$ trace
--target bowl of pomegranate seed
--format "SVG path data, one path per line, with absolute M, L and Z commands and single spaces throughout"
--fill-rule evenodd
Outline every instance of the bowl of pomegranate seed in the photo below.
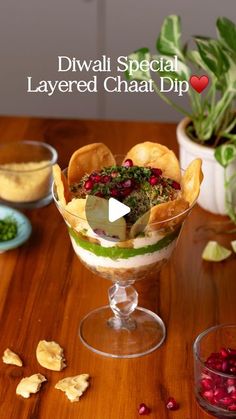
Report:
M 231 324 L 229 325 L 219 325 L 209 328 L 198 336 L 195 341 L 193 346 L 195 375 L 195 389 L 197 401 L 203 409 L 214 416 L 222 419 L 227 418 L 236 418 L 236 325 Z

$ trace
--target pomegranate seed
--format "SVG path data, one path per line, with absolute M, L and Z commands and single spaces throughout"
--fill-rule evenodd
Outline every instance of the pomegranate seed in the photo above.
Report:
M 177 190 L 180 190 L 181 188 L 180 184 L 178 182 L 174 181 L 172 183 L 172 187 Z
M 220 353 L 220 354 L 223 358 L 227 358 L 229 355 L 228 351 L 224 348 L 221 348 Z
M 109 182 L 110 180 L 110 176 L 104 175 L 106 176 L 102 176 L 100 180 L 100 182 L 101 182 L 105 184 Z
M 126 188 L 120 191 L 120 195 L 123 197 L 127 197 L 132 191 L 132 189 L 130 188 Z
M 215 386 L 218 387 L 216 386 L 221 387 L 224 383 L 224 379 L 221 377 L 215 374 L 212 374 L 212 376 Z
M 229 371 L 234 374 L 236 374 L 236 367 L 234 366 L 235 367 L 230 367 Z
M 233 405 L 232 403 L 229 407 L 228 405 L 228 410 L 231 411 L 236 411 L 236 404 L 234 403 Z
M 179 404 L 173 397 L 169 397 L 166 404 L 166 408 L 169 410 L 178 410 L 179 408 Z
M 158 168 L 152 168 L 152 174 L 156 176 L 161 176 L 162 174 L 162 170 Z
M 230 379 L 227 379 L 227 385 L 230 387 L 236 387 L 236 380 L 232 378 L 228 378 Z M 236 388 L 235 389 L 236 391 Z
M 218 388 L 214 391 L 213 395 L 214 393 L 214 398 L 218 401 L 223 398 L 227 396 L 229 394 L 222 388 Z
M 228 348 L 228 353 L 231 355 L 236 355 L 236 349 Z
M 229 393 L 232 398 L 232 394 L 233 394 L 235 390 L 235 386 L 228 386 L 227 389 L 228 395 Z M 235 399 L 236 401 L 236 396 Z
M 207 390 L 209 391 L 204 391 L 202 395 L 203 395 L 203 397 L 209 401 L 212 401 L 214 396 L 213 394 L 213 390 Z
M 151 176 L 149 180 L 149 182 L 152 186 L 156 185 L 159 181 L 157 177 L 153 176 Z
M 93 182 L 91 180 L 87 180 L 84 185 L 85 189 L 87 190 L 91 190 L 93 187 Z
M 89 179 L 93 181 L 94 182 L 100 182 L 101 178 L 101 175 L 100 175 L 95 172 L 93 173 L 89 176 Z
M 212 389 L 213 385 L 213 381 L 211 379 L 207 378 L 203 379 L 202 378 L 201 383 L 202 387 L 206 390 L 208 390 Z
M 225 397 L 221 399 L 220 398 L 220 403 L 224 405 L 225 406 L 230 406 L 228 405 L 232 404 L 233 399 L 232 401 L 231 397 Z
M 97 176 L 94 176 L 93 180 L 95 181 L 93 182 L 99 183 L 101 180 L 101 176 L 100 175 L 96 175 Z
M 148 415 L 151 411 L 151 410 L 145 403 L 141 403 L 139 406 L 138 411 L 139 415 Z
M 111 189 L 110 194 L 112 197 L 117 197 L 119 193 L 118 193 L 117 189 L 113 189 L 115 188 Z
M 125 181 L 122 183 L 122 186 L 126 188 L 130 188 L 132 184 L 132 181 L 129 179 Z
M 215 365 L 215 369 L 219 371 L 222 371 L 222 364 L 223 363 L 219 362 Z
M 116 172 L 112 172 L 111 175 L 112 178 L 116 178 L 118 175 L 118 173 Z
M 130 159 L 126 159 L 123 164 L 124 167 L 132 167 L 133 165 L 133 161 Z
M 229 365 L 227 361 L 223 361 L 222 366 L 221 368 L 223 372 L 226 372 L 228 369 Z
M 232 390 L 234 391 L 230 392 L 230 396 L 235 402 L 236 398 L 236 390 Z

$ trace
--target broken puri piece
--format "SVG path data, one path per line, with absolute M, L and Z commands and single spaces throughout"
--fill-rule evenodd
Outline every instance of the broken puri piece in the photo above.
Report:
M 89 374 L 82 374 L 72 377 L 68 377 L 61 380 L 55 385 L 55 388 L 60 390 L 64 392 L 69 400 L 73 402 L 79 401 L 79 399 L 88 387 L 89 385 L 88 378 L 89 380 Z
M 40 390 L 41 384 L 47 380 L 42 374 L 38 373 L 38 374 L 31 375 L 33 376 L 23 378 L 19 383 L 16 389 L 16 394 L 21 396 L 25 398 L 29 398 L 31 394 L 35 394 L 36 393 Z
M 59 344 L 53 341 L 40 340 L 38 344 L 36 351 L 36 357 L 39 364 L 45 368 L 55 371 L 60 371 L 64 368 L 66 367 L 64 355 L 63 350 Z
M 22 367 L 23 363 L 21 359 L 16 353 L 12 351 L 8 348 L 4 351 L 4 353 L 2 357 L 3 362 L 6 364 L 14 365 Z

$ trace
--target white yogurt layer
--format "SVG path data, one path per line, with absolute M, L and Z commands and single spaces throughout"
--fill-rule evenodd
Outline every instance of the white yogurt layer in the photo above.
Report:
M 87 264 L 91 266 L 109 268 L 128 268 L 137 268 L 154 263 L 155 263 L 164 259 L 169 259 L 170 256 L 175 246 L 177 238 L 175 239 L 168 245 L 162 249 L 154 252 L 141 255 L 133 256 L 126 259 L 124 258 L 119 258 L 115 260 L 108 257 L 98 256 L 91 252 L 79 246 L 71 236 L 70 236 L 74 250 L 78 257 Z

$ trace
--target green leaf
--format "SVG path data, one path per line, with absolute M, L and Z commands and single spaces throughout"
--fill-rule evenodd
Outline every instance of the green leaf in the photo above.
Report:
M 149 63 L 151 58 L 150 53 L 148 48 L 142 48 L 138 50 L 128 56 L 128 61 L 131 64 L 132 61 L 137 61 L 139 64 L 145 60 L 147 60 Z M 132 74 L 127 70 L 125 73 L 126 78 L 129 80 L 136 80 L 140 81 L 145 80 L 149 80 L 151 79 L 151 75 L 149 70 L 145 71 L 140 70 L 142 69 L 136 69 L 138 70 L 133 69 Z
M 229 179 L 226 179 L 225 184 L 225 207 L 228 215 L 235 224 L 236 224 L 236 210 L 235 212 L 236 206 L 236 173 L 233 173 Z
M 234 52 L 236 52 L 236 25 L 229 19 L 225 17 L 221 17 L 223 18 L 218 18 L 217 23 L 216 23 L 220 40 L 224 45 L 227 48 L 233 51 Z
M 215 157 L 218 162 L 225 168 L 236 159 L 236 144 L 224 144 L 216 148 L 215 153 Z
M 229 62 L 226 55 L 223 51 L 221 44 L 216 40 L 210 38 L 200 37 L 194 37 L 195 41 L 197 45 L 200 56 L 204 63 L 208 68 L 212 72 L 213 72 L 216 77 L 219 78 L 229 69 Z
M 167 55 L 176 55 L 180 58 L 183 58 L 183 53 L 181 47 L 180 41 L 181 37 L 181 21 L 179 16 L 173 15 L 169 15 L 164 19 L 159 36 L 157 40 L 156 47 L 158 51 L 162 54 Z
M 225 79 L 227 83 L 227 90 L 236 93 L 236 54 L 234 55 L 228 54 L 229 68 L 227 72 L 225 74 Z M 236 43 L 236 38 L 235 41 Z
M 200 69 L 204 71 L 205 73 L 210 75 L 215 78 L 215 76 L 214 74 L 205 63 L 202 59 L 200 54 L 198 50 L 191 50 L 187 52 L 187 59 L 191 61 L 191 63 L 192 63 Z

